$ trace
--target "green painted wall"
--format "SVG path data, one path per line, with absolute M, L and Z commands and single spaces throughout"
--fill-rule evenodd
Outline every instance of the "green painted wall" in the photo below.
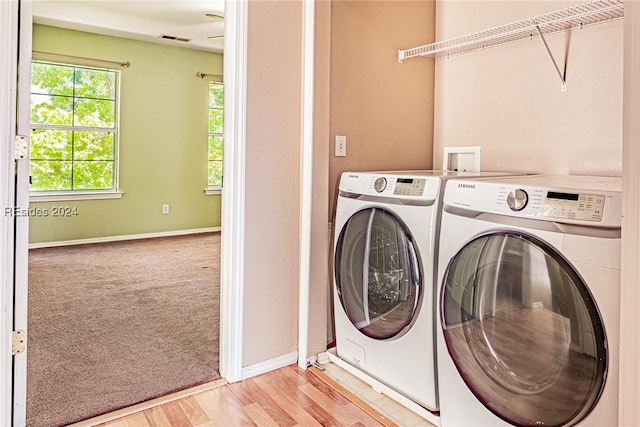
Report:
M 207 160 L 208 82 L 196 76 L 197 71 L 222 75 L 224 58 L 219 54 L 75 31 L 40 25 L 34 25 L 33 50 L 62 54 L 131 62 L 131 67 L 121 69 L 119 156 L 120 161 L 119 186 L 124 193 L 122 199 L 81 201 L 58 203 L 32 203 L 30 207 L 50 210 L 55 206 L 71 206 L 77 208 L 78 215 L 74 217 L 30 217 L 30 243 L 36 243 L 216 227 L 221 225 L 220 196 L 206 196 Z M 69 59 L 34 54 L 34 58 L 59 62 L 70 62 Z M 162 204 L 170 204 L 170 214 L 162 215 Z M 75 60 L 71 61 L 83 65 L 99 65 Z

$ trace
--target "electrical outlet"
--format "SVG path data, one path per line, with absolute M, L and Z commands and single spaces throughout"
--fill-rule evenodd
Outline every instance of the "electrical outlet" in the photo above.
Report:
M 346 136 L 340 135 L 336 135 L 335 138 L 335 151 L 334 155 L 337 156 L 342 156 L 340 157 L 346 156 Z
M 169 204 L 163 204 L 162 207 L 162 213 L 165 214 L 169 214 Z

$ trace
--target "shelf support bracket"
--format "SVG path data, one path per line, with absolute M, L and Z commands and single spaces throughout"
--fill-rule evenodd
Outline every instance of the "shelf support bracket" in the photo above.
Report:
M 398 51 L 398 62 L 401 63 L 404 61 L 405 57 L 405 51 L 400 49 Z
M 553 64 L 559 77 L 560 77 L 562 84 L 561 89 L 562 93 L 567 91 L 567 86 L 565 77 L 559 68 L 555 59 L 539 26 L 534 20 L 533 22 L 536 29 Z

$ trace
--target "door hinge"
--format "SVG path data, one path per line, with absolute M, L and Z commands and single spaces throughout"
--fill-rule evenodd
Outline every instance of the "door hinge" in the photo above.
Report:
M 15 145 L 14 150 L 15 156 L 15 160 L 18 160 L 26 158 L 28 154 L 29 142 L 28 137 L 23 135 L 16 135 L 15 140 Z
M 23 330 L 17 330 L 12 332 L 12 355 L 14 356 L 24 352 L 26 344 L 26 332 Z

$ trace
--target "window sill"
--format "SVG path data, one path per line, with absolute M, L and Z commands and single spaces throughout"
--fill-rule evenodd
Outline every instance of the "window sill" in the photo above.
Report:
M 209 196 L 210 195 L 221 195 L 222 193 L 222 187 L 207 187 L 209 188 L 205 188 L 204 193 L 205 191 L 205 195 Z
M 41 202 L 61 202 L 66 201 L 89 200 L 96 200 L 119 199 L 123 196 L 124 192 L 111 191 L 107 192 L 95 191 L 86 191 L 84 192 L 38 192 L 30 193 L 29 197 L 29 201 L 34 203 Z

